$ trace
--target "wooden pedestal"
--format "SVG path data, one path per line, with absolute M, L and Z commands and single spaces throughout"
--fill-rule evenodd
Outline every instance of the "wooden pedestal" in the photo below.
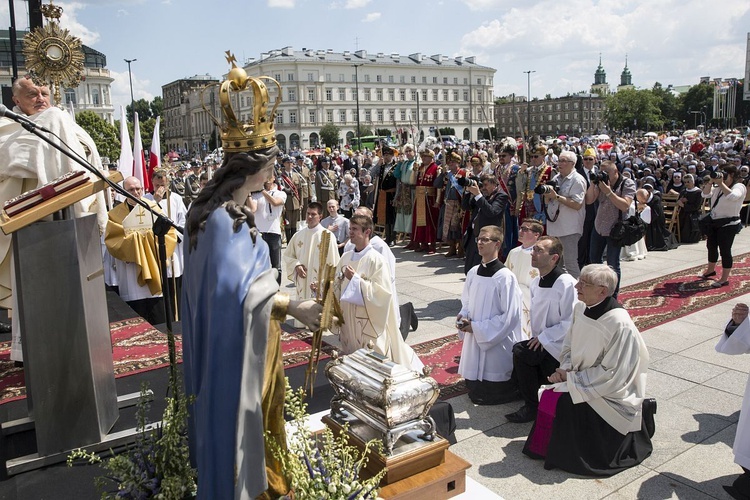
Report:
M 391 484 L 445 463 L 445 454 L 449 445 L 448 441 L 438 435 L 433 442 L 427 442 L 409 443 L 409 436 L 405 435 L 398 443 L 392 456 L 385 457 L 378 453 L 370 452 L 366 468 L 360 472 L 363 478 L 371 478 L 384 468 L 388 468 L 386 474 L 381 481 L 381 486 Z M 365 442 L 357 434 L 350 432 L 347 435 L 349 444 L 355 446 L 362 452 L 365 447 Z M 322 418 L 323 422 L 336 433 L 341 433 L 344 427 L 327 415 Z
M 464 492 L 466 487 L 465 472 L 471 465 L 466 461 L 446 450 L 445 455 L 445 462 L 437 466 L 383 487 L 379 490 L 379 496 L 384 499 L 395 500 L 436 500 L 452 498 Z

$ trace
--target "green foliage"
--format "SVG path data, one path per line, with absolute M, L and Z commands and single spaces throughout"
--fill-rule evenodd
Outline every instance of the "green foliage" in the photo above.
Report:
M 681 121 L 678 117 L 678 99 L 670 90 L 666 89 L 658 82 L 656 82 L 651 90 L 651 91 L 657 100 L 657 105 L 664 120 L 666 126 L 670 126 L 673 121 Z
M 118 129 L 111 125 L 93 111 L 86 110 L 76 113 L 76 121 L 93 139 L 100 156 L 107 157 L 112 161 L 118 160 L 120 153 L 120 143 Z
M 693 128 L 696 118 L 690 111 L 703 111 L 706 115 L 706 120 L 710 122 L 713 111 L 713 103 L 714 87 L 707 83 L 701 83 L 691 87 L 687 92 L 681 95 L 679 101 L 677 118 L 680 122 L 684 121 L 688 128 Z M 701 123 L 701 117 L 697 116 L 697 122 Z
M 390 129 L 376 129 L 374 135 L 378 136 L 391 137 L 392 133 Z
M 141 390 L 137 411 L 137 431 L 136 442 L 125 452 L 114 456 L 105 462 L 103 466 L 107 471 L 106 476 L 97 478 L 96 483 L 102 494 L 102 499 L 130 499 L 153 498 L 167 500 L 179 500 L 192 497 L 196 494 L 196 471 L 190 467 L 189 452 L 186 433 L 189 401 L 181 390 L 175 398 L 166 398 L 167 406 L 163 415 L 162 423 L 155 426 L 148 425 L 146 414 L 149 408 L 147 390 L 145 384 Z M 71 466 L 78 461 L 84 461 L 90 464 L 101 463 L 102 459 L 94 453 L 80 449 L 72 451 L 66 463 Z M 115 481 L 116 490 L 106 490 L 111 487 Z
M 134 118 L 133 107 L 137 113 L 139 117 L 139 121 L 143 121 L 147 120 L 153 116 L 151 104 L 145 99 L 141 99 L 134 101 L 133 105 L 126 105 L 126 115 L 129 122 L 133 122 Z
M 606 100 L 605 119 L 610 128 L 617 130 L 630 129 L 661 129 L 664 122 L 659 106 L 659 101 L 655 94 L 649 90 L 626 89 L 607 96 Z
M 162 116 L 164 107 L 163 100 L 161 96 L 157 96 L 151 101 L 150 105 L 152 116 L 155 117 Z
M 340 128 L 330 122 L 321 128 L 319 132 L 320 136 L 321 142 L 327 146 L 332 147 L 336 147 L 339 143 L 339 136 Z
M 451 127 L 446 127 L 444 128 L 440 128 L 438 129 L 439 133 L 441 136 L 446 135 L 455 135 L 455 129 Z
M 378 486 L 387 469 L 365 481 L 359 479 L 360 471 L 367 465 L 369 452 L 382 451 L 382 442 L 378 440 L 368 441 L 362 454 L 356 447 L 348 445 L 345 433 L 337 435 L 328 427 L 320 434 L 312 435 L 306 423 L 308 415 L 304 389 L 300 387 L 296 392 L 292 391 L 287 377 L 286 386 L 285 411 L 292 419 L 290 423 L 293 430 L 287 439 L 288 448 L 281 446 L 270 434 L 266 433 L 266 438 L 272 449 L 274 456 L 279 460 L 291 483 L 295 498 L 301 500 L 324 499 L 377 499 Z
M 359 132 L 358 136 L 360 137 L 369 136 L 373 135 L 372 130 L 373 129 L 371 129 L 365 125 L 360 124 L 359 128 Z M 357 135 L 355 132 L 355 136 Z

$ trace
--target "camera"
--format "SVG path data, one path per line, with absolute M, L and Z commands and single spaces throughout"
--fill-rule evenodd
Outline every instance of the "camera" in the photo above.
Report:
M 725 178 L 724 173 L 720 171 L 710 171 L 709 176 L 713 180 L 721 178 Z
M 548 194 L 553 192 L 557 193 L 560 189 L 556 180 L 550 180 L 544 184 L 540 184 L 535 187 L 533 191 L 537 194 L 542 195 Z
M 470 175 L 466 177 L 457 177 L 456 180 L 457 184 L 462 187 L 466 187 L 470 186 L 475 183 L 476 183 L 479 188 L 483 188 L 483 183 L 480 181 L 478 176 Z
M 594 174 L 590 177 L 592 183 L 593 182 L 597 186 L 600 182 L 604 182 L 606 184 L 610 183 L 609 182 L 609 177 L 607 173 L 603 171 L 601 171 Z

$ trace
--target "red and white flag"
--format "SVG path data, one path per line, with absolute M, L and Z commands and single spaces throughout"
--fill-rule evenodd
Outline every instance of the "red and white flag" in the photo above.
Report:
M 141 181 L 144 191 L 145 192 L 152 192 L 151 179 L 147 172 L 145 158 L 141 137 L 138 113 L 134 112 L 134 143 L 133 156 L 134 160 L 133 169 L 133 175 Z
M 122 174 L 124 179 L 133 175 L 133 150 L 131 146 L 131 142 L 127 125 L 127 118 L 124 107 L 121 105 L 120 122 L 120 129 L 121 151 L 118 163 L 118 169 Z
M 149 179 L 152 178 L 154 170 L 155 170 L 161 167 L 160 147 L 160 141 L 159 137 L 160 133 L 160 117 L 157 117 L 153 134 L 150 151 L 149 162 Z

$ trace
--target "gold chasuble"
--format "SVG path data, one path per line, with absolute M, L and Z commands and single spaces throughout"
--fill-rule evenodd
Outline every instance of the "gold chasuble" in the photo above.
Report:
M 152 215 L 142 207 L 138 206 L 131 208 L 127 202 L 123 202 L 108 212 L 108 221 L 105 234 L 105 243 L 111 255 L 115 258 L 125 262 L 134 263 L 138 266 L 137 281 L 140 286 L 148 286 L 152 295 L 157 295 L 162 292 L 158 254 L 158 245 L 152 229 Z M 174 253 L 177 240 L 175 228 L 171 228 L 165 236 L 167 259 Z M 156 211 L 161 213 L 161 209 L 154 202 L 143 199 Z

